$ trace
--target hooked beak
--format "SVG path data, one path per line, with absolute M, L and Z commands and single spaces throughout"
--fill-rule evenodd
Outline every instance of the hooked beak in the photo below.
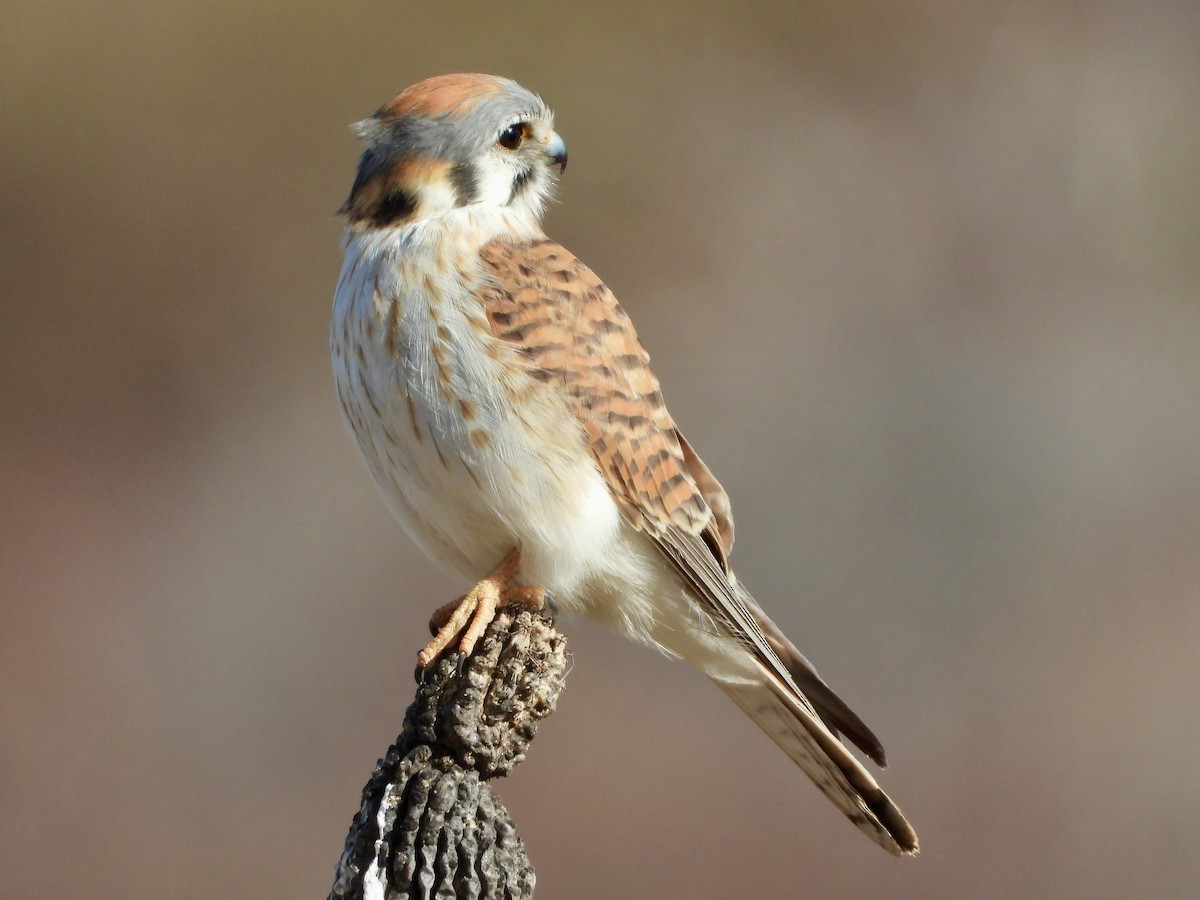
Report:
M 561 174 L 566 168 L 568 157 L 567 149 L 564 141 L 556 132 L 551 131 L 547 138 L 546 145 L 546 152 L 552 161 L 558 165 Z

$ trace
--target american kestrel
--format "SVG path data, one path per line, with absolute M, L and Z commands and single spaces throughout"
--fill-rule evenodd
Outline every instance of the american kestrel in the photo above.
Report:
M 387 504 L 427 555 L 475 587 L 434 618 L 444 626 L 418 659 L 426 667 L 453 641 L 468 654 L 498 604 L 516 601 L 539 605 L 548 591 L 562 609 L 600 620 L 628 637 L 685 659 L 715 681 L 865 834 L 896 855 L 917 852 L 917 836 L 899 809 L 838 737 L 843 734 L 881 767 L 885 755 L 879 740 L 829 687 L 735 577 L 728 561 L 734 534 L 729 498 L 671 418 L 633 325 L 610 290 L 579 260 L 544 234 L 539 220 L 568 154 L 543 100 L 510 80 L 478 73 L 432 77 L 408 88 L 355 128 L 366 146 L 345 205 L 344 261 L 333 304 L 331 346 L 337 391 L 344 417 Z

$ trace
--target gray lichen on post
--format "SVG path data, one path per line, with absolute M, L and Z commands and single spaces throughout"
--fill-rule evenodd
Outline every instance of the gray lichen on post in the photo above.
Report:
M 552 712 L 564 682 L 567 665 L 566 642 L 548 619 L 520 605 L 501 609 L 468 660 L 449 654 L 427 672 L 418 671 L 418 689 L 396 742 L 378 762 L 349 831 L 329 899 L 398 900 L 402 898 L 522 898 L 531 897 L 536 876 L 509 815 L 486 781 L 506 775 L 523 759 L 540 721 Z

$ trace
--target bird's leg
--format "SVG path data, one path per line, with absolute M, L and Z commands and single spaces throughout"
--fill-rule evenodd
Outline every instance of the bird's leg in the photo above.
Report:
M 429 668 L 461 632 L 458 649 L 465 657 L 470 655 L 476 643 L 495 616 L 497 608 L 507 603 L 522 603 L 536 610 L 542 609 L 545 602 L 545 591 L 538 587 L 514 584 L 521 562 L 520 547 L 510 552 L 492 572 L 477 583 L 459 600 L 441 607 L 433 613 L 430 626 L 438 628 L 433 638 L 418 655 L 418 664 L 423 668 Z

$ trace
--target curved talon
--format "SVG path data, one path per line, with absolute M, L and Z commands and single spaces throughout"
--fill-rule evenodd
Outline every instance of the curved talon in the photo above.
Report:
M 418 664 L 425 668 L 430 667 L 442 652 L 455 638 L 474 614 L 475 618 L 472 622 L 473 628 L 484 605 L 481 595 L 494 586 L 485 578 L 457 603 L 445 622 L 418 656 Z
M 435 637 L 418 653 L 418 665 L 423 669 L 428 669 L 461 632 L 457 650 L 462 654 L 460 669 L 473 650 L 475 645 L 493 619 L 498 608 L 507 603 L 522 603 L 536 610 L 543 609 L 547 595 L 544 590 L 535 586 L 513 584 L 520 562 L 519 550 L 513 550 L 496 569 L 457 601 L 439 608 L 431 617 L 430 628 Z

